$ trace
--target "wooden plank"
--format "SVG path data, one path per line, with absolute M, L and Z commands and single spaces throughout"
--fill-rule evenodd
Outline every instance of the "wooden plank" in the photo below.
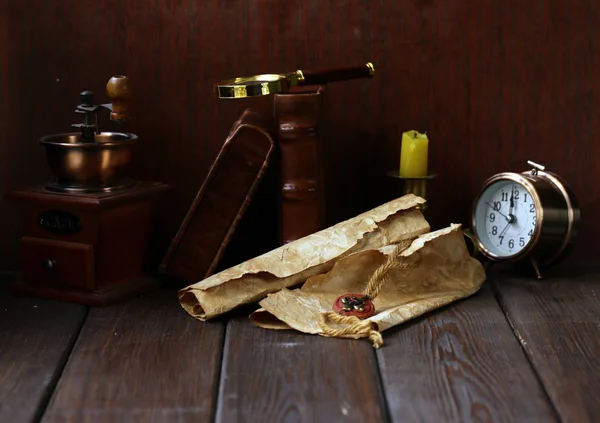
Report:
M 51 393 L 55 386 L 85 318 L 86 310 L 85 306 L 26 297 L 16 297 L 8 293 L 8 279 L 15 279 L 3 274 L 0 277 L 0 421 L 14 423 L 34 421 L 46 405 Z
M 137 299 L 105 308 L 91 310 L 42 422 L 112 422 L 186 422 L 209 421 L 212 417 L 222 350 L 223 324 L 218 322 L 204 323 L 191 318 L 180 306 L 174 291 L 161 290 Z
M 496 283 L 501 301 L 509 320 L 520 340 L 563 422 L 598 422 L 600 418 L 600 396 L 597 391 L 600 386 L 600 266 L 563 266 L 553 274 L 546 275 L 546 280 L 538 281 L 523 278 L 507 277 L 499 278 Z
M 476 295 L 448 306 L 384 334 L 385 345 L 378 352 L 383 383 L 393 422 L 463 422 L 472 421 L 551 422 L 557 420 L 535 375 L 495 299 L 490 286 L 486 283 Z
M 327 338 L 290 331 L 269 330 L 255 327 L 247 318 L 231 319 L 228 325 L 225 345 L 223 366 L 216 418 L 216 422 L 362 422 L 387 422 L 384 399 L 381 391 L 373 346 L 366 340 L 351 340 Z

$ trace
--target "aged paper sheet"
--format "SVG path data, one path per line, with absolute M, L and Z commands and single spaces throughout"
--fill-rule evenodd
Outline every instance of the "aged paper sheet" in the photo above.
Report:
M 417 264 L 414 268 L 394 270 L 373 301 L 376 311 L 376 315 L 364 320 L 372 323 L 376 331 L 383 331 L 457 300 L 471 295 L 478 291 L 485 279 L 484 269 L 480 262 L 470 256 L 460 226 L 453 224 L 447 228 L 421 235 L 400 255 L 408 259 L 415 258 Z M 337 297 L 349 293 L 359 293 L 363 291 L 372 274 L 387 261 L 387 256 L 395 249 L 393 245 L 355 252 L 338 260 L 328 272 L 310 277 L 301 288 L 292 290 L 284 288 L 260 301 L 261 308 L 249 316 L 257 326 L 273 329 L 293 329 L 306 333 L 332 336 L 323 329 L 319 318 L 323 313 L 330 312 Z M 352 338 L 366 337 L 367 333 L 350 333 L 336 336 Z

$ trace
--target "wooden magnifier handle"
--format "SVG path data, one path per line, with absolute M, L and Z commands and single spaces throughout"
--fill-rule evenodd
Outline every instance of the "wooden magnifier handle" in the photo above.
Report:
M 375 71 L 374 66 L 370 61 L 366 65 L 362 66 L 321 70 L 300 70 L 296 72 L 299 78 L 299 82 L 303 85 L 315 85 L 326 84 L 332 82 L 337 82 L 374 76 Z
M 110 114 L 110 119 L 117 121 L 124 121 L 128 119 L 128 114 L 130 95 L 130 89 L 128 77 L 121 75 L 114 75 L 108 82 L 106 86 L 106 92 L 112 104 L 112 110 Z

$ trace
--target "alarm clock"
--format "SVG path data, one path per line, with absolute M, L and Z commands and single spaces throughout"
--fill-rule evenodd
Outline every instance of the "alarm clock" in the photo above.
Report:
M 580 210 L 576 196 L 566 182 L 558 175 L 547 171 L 543 165 L 528 160 L 533 169 L 522 173 L 506 172 L 495 174 L 484 182 L 474 200 L 471 219 L 471 233 L 466 235 L 472 238 L 476 253 L 491 262 L 519 262 L 527 260 L 532 264 L 537 276 L 541 279 L 541 268 L 560 262 L 567 256 L 578 233 L 580 221 Z

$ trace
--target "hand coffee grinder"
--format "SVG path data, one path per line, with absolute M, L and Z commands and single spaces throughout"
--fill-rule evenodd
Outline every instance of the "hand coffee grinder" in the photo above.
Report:
M 139 139 L 135 134 L 116 132 L 101 132 L 98 122 L 98 112 L 108 110 L 111 120 L 123 123 L 127 118 L 130 90 L 127 77 L 119 75 L 108 80 L 106 88 L 111 104 L 93 105 L 93 93 L 85 91 L 80 94 L 81 102 L 74 111 L 83 115 L 83 123 L 73 124 L 80 131 L 43 136 L 38 142 L 45 148 L 47 163 L 57 180 L 9 192 L 7 198 L 20 202 L 24 207 L 24 227 L 20 245 L 22 280 L 12 286 L 13 293 L 50 298 L 93 306 L 105 306 L 156 288 L 157 282 L 149 276 L 148 261 L 149 246 L 152 239 L 157 202 L 170 188 L 164 183 L 135 181 L 127 175 L 134 146 Z

